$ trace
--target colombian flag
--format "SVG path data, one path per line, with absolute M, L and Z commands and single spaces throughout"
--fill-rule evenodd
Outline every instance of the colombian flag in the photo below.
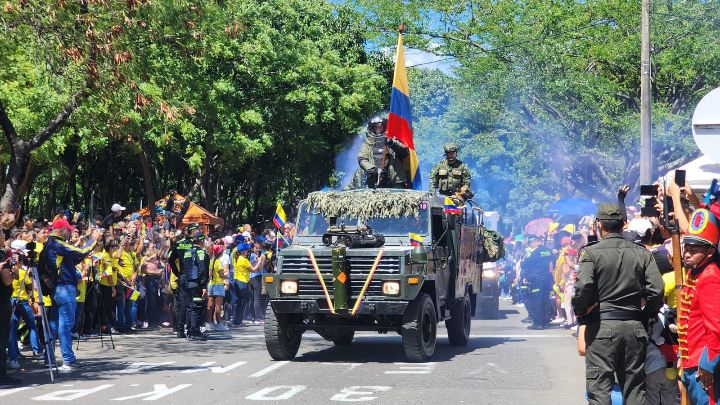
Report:
M 457 206 L 451 198 L 447 197 L 445 197 L 444 204 L 444 210 L 446 214 L 454 214 L 458 215 L 461 214 L 461 209 L 457 207 Z
M 130 288 L 129 287 L 126 291 L 126 299 L 128 299 L 128 298 L 132 301 L 136 301 L 139 297 L 140 296 L 140 292 L 137 290 Z
M 418 190 L 422 189 L 422 185 L 419 170 L 419 161 L 416 154 L 414 145 L 412 127 L 412 116 L 409 95 L 410 95 L 406 68 L 404 58 L 404 51 L 401 31 L 398 38 L 396 61 L 391 96 L 390 109 L 387 132 L 389 138 L 396 138 L 409 148 L 409 156 L 404 163 L 408 177 L 413 189 Z
M 287 219 L 286 215 L 282 206 L 278 203 L 277 205 L 276 212 L 273 219 L 273 222 L 278 229 L 282 229 Z
M 413 247 L 418 246 L 419 246 L 423 243 L 423 239 L 422 236 L 414 233 L 409 233 L 410 241 L 410 242 Z

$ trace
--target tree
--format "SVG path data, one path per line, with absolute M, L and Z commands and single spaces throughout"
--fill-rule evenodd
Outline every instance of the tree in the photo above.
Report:
M 434 120 L 452 129 L 452 138 L 462 141 L 466 160 L 474 164 L 478 178 L 487 181 L 480 193 L 489 199 L 482 203 L 512 213 L 519 220 L 540 213 L 557 197 L 582 196 L 599 200 L 611 200 L 620 183 L 636 184 L 639 176 L 638 154 L 639 130 L 639 3 L 623 1 L 548 2 L 536 0 L 510 1 L 431 1 L 402 3 L 385 0 L 356 1 L 369 16 L 366 20 L 377 22 L 376 31 L 383 34 L 400 21 L 407 21 L 406 44 L 437 53 L 455 56 L 458 65 L 453 74 L 452 99 L 447 113 Z M 690 139 L 690 116 L 696 103 L 720 77 L 715 67 L 720 59 L 720 51 L 711 44 L 718 33 L 716 4 L 684 0 L 653 2 L 653 81 L 654 150 L 657 175 L 694 157 L 698 153 Z M 375 41 L 390 44 L 394 36 L 379 34 Z

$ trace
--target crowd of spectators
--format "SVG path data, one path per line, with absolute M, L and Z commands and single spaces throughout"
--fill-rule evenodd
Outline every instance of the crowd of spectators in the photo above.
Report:
M 652 253 L 664 283 L 664 304 L 657 316 L 651 316 L 647 323 L 649 341 L 645 363 L 646 387 L 646 405 L 680 404 L 678 362 L 677 306 L 674 269 L 672 263 L 674 254 L 683 252 L 673 252 L 670 227 L 676 222 L 679 235 L 687 234 L 691 215 L 695 209 L 706 207 L 690 187 L 676 185 L 672 178 L 665 182 L 652 185 L 652 195 L 642 195 L 637 204 L 626 204 L 627 221 L 622 234 L 624 238 L 642 245 Z M 593 216 L 579 218 L 569 223 L 551 223 L 547 231 L 538 235 L 518 235 L 508 240 L 506 259 L 500 264 L 501 299 L 511 300 L 514 305 L 527 308 L 530 316 L 522 322 L 534 322 L 533 317 L 541 316 L 541 327 L 560 327 L 572 330 L 574 336 L 578 336 L 578 352 L 584 356 L 586 349 L 583 326 L 573 308 L 571 300 L 574 294 L 574 283 L 583 246 L 596 238 L 593 223 Z M 531 267 L 533 252 L 539 249 L 545 249 L 552 255 L 548 265 L 544 263 L 540 269 Z M 540 279 L 546 279 L 551 287 L 543 291 L 542 311 L 532 307 L 531 296 L 543 283 Z M 705 325 L 708 331 L 719 330 L 720 325 Z M 720 213 L 711 210 L 711 215 Z
M 261 283 L 263 273 L 274 271 L 276 251 L 290 244 L 294 234 L 294 224 L 286 223 L 280 233 L 270 227 L 262 229 L 246 224 L 235 230 L 196 224 L 175 224 L 176 216 L 166 210 L 153 221 L 151 217 L 128 212 L 119 204 L 114 204 L 106 217 L 99 216 L 88 221 L 82 215 L 59 210 L 51 220 L 36 220 L 27 216 L 16 222 L 16 214 L 4 214 L 0 219 L 4 232 L 0 232 L 2 278 L 0 282 L 0 384 L 15 384 L 20 380 L 6 371 L 20 369 L 23 362 L 38 361 L 57 366 L 54 353 L 55 342 L 59 343 L 63 360 L 59 372 L 70 372 L 81 366 L 72 350 L 72 342 L 112 334 L 127 334 L 162 328 L 173 328 L 174 336 L 185 337 L 185 325 L 176 321 L 178 278 L 168 260 L 176 243 L 203 228 L 201 245 L 209 258 L 209 273 L 202 332 L 225 332 L 231 327 L 264 323 L 267 298 Z M 50 281 L 42 270 L 48 266 L 46 262 L 56 263 L 58 278 Z M 43 312 L 46 316 L 48 333 L 43 331 Z M 37 273 L 41 282 L 34 282 Z

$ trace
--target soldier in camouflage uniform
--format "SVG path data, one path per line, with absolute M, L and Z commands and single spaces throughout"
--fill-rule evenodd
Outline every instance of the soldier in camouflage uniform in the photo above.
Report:
M 446 158 L 433 167 L 430 174 L 430 192 L 444 195 L 451 196 L 463 186 L 470 187 L 471 175 L 469 167 L 457 159 L 458 146 L 454 143 L 446 143 L 444 149 Z
M 407 188 L 407 178 L 402 160 L 409 156 L 409 148 L 396 139 L 386 137 L 387 119 L 379 116 L 370 120 L 365 140 L 358 155 L 358 162 L 360 167 L 367 175 L 367 186 L 374 188 Z

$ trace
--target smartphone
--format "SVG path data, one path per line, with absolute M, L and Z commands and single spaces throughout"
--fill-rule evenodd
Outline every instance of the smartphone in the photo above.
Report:
M 667 212 L 670 213 L 674 212 L 674 205 L 673 200 L 671 197 L 667 196 L 665 196 L 664 201 L 664 203 L 667 208 Z
M 675 170 L 674 182 L 680 187 L 685 187 L 686 179 L 686 170 L 676 169 L 678 170 Z
M 588 235 L 587 240 L 588 244 L 591 243 L 599 241 L 597 235 Z
M 641 185 L 640 188 L 640 195 L 645 196 L 657 196 L 658 194 L 658 187 L 660 187 L 656 184 L 652 184 L 654 185 Z

